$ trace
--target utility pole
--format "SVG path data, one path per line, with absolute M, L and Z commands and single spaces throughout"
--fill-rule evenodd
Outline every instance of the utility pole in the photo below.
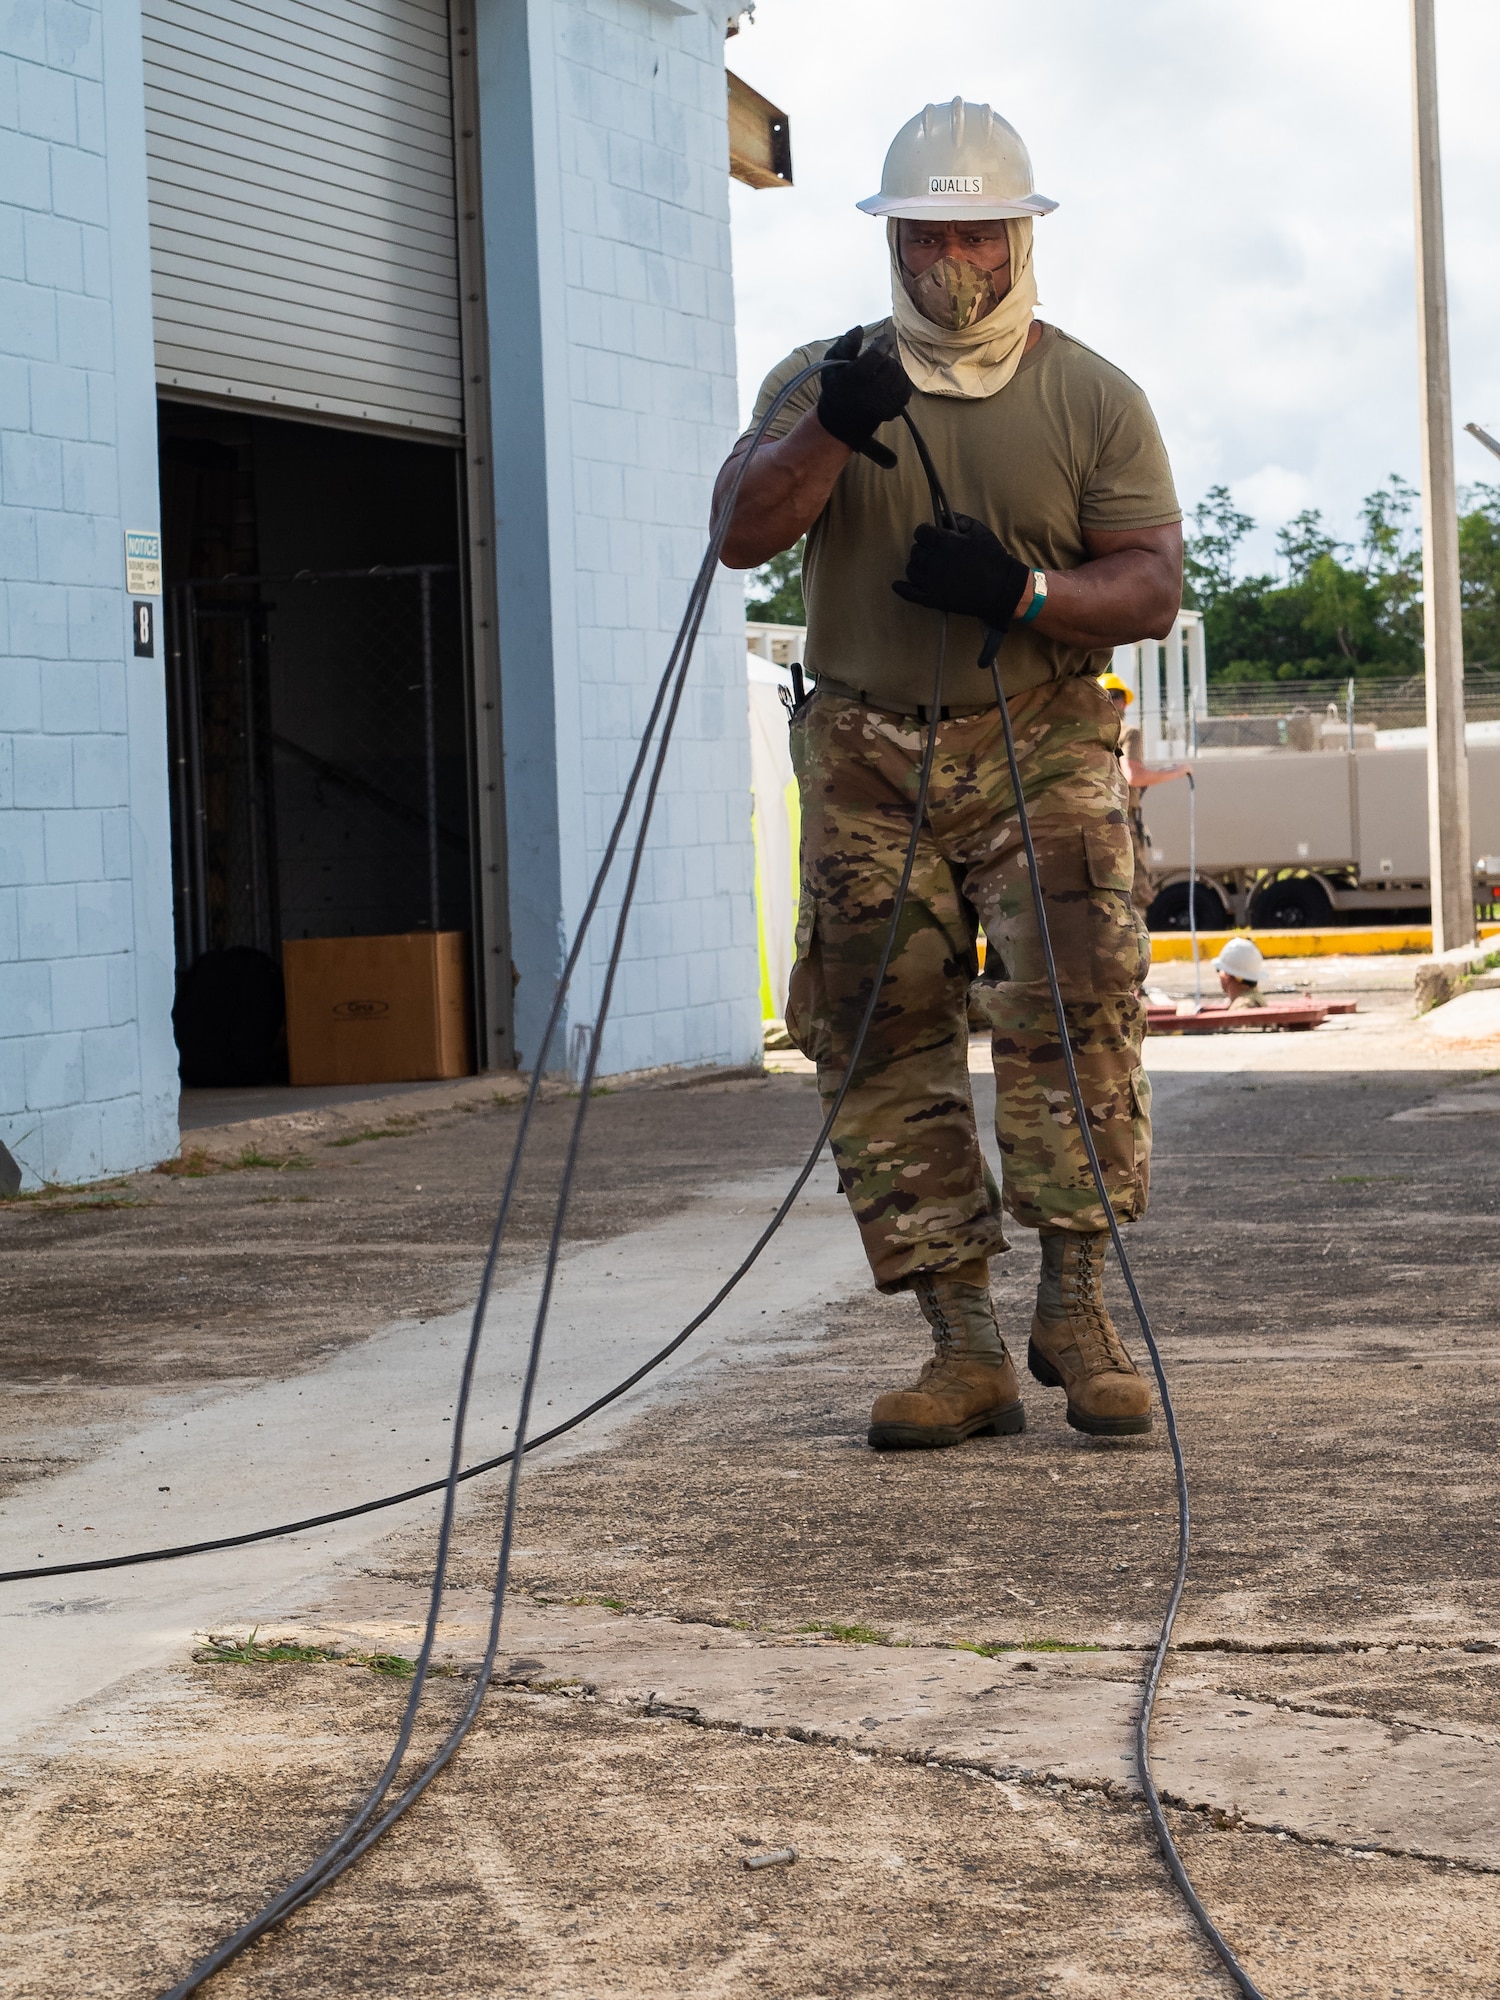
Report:
M 1434 0 L 1411 0 L 1413 63 L 1418 330 L 1422 464 L 1424 617 L 1430 860 L 1433 948 L 1436 953 L 1475 942 L 1475 924 L 1464 704 L 1461 611 L 1435 43 Z

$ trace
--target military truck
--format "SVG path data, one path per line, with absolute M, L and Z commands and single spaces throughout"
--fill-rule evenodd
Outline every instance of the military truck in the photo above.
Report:
M 1427 764 L 1424 744 L 1346 749 L 1200 748 L 1193 758 L 1196 812 L 1197 923 L 1200 929 L 1247 923 L 1259 929 L 1426 919 L 1429 910 Z M 1157 894 L 1147 917 L 1151 929 L 1188 928 L 1190 786 L 1177 780 L 1147 790 L 1144 807 Z M 1471 837 L 1478 895 L 1487 901 L 1500 894 L 1500 740 L 1473 740 L 1486 725 L 1469 730 Z

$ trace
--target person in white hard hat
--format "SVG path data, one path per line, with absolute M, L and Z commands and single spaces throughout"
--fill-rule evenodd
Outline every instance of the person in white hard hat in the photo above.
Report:
M 1263 1007 L 1265 1003 L 1260 991 L 1260 984 L 1265 974 L 1265 959 L 1251 938 L 1236 935 L 1227 941 L 1214 962 L 1221 988 L 1228 1000 L 1231 1011 Z
M 914 1386 L 879 1396 L 870 1417 L 873 1446 L 935 1446 L 1025 1427 L 1020 1386 L 990 1299 L 987 1259 L 1005 1249 L 1001 1208 L 1041 1233 L 1042 1273 L 1028 1351 L 1033 1376 L 1066 1390 L 1068 1422 L 1090 1433 L 1119 1436 L 1150 1428 L 1150 1396 L 1106 1309 L 1101 1283 L 1107 1224 L 1073 1118 L 990 675 L 976 664 L 987 629 L 1005 632 L 999 665 L 1019 751 L 1070 1036 L 1114 1212 L 1124 1222 L 1145 1212 L 1150 1148 L 1149 1091 L 1141 1063 L 1148 939 L 1131 900 L 1133 865 L 1116 714 L 1098 683 L 1116 645 L 1169 633 L 1181 596 L 1181 518 L 1161 438 L 1141 389 L 1079 341 L 1035 317 L 1032 222 L 1056 206 L 1035 189 L 1025 144 L 989 106 L 957 98 L 909 120 L 888 150 L 880 192 L 858 206 L 886 223 L 893 311 L 887 320 L 799 348 L 766 378 L 755 414 L 809 361 L 840 360 L 793 395 L 745 475 L 724 549 L 727 564 L 750 569 L 807 536 L 803 581 L 809 624 L 804 660 L 817 685 L 793 721 L 793 753 L 802 793 L 802 890 L 787 1030 L 816 1063 L 825 1103 L 839 1087 L 883 942 L 912 829 L 912 805 L 928 729 L 939 738 L 909 898 L 867 1042 L 832 1135 L 839 1170 L 879 1290 L 915 1292 L 936 1347 Z M 983 1163 L 968 1082 L 969 1004 L 991 1023 L 1003 1196 Z M 952 531 L 931 526 L 928 487 L 902 413 L 910 408 L 959 517 Z M 938 646 L 945 648 L 942 708 L 928 713 Z M 977 981 L 977 924 L 987 936 L 986 978 Z

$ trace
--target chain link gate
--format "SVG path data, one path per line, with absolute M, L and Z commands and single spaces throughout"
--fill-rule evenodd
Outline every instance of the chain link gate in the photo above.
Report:
M 184 971 L 207 951 L 245 944 L 279 959 L 282 937 L 386 934 L 423 928 L 471 931 L 473 924 L 468 801 L 470 750 L 459 573 L 451 564 L 194 580 L 171 588 L 165 604 L 178 966 Z

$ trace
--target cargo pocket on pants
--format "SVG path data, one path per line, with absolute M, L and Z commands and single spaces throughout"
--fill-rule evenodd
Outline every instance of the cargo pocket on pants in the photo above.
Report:
M 1131 992 L 1144 981 L 1150 962 L 1149 939 L 1134 901 L 1135 858 L 1130 826 L 1124 820 L 1099 822 L 1083 829 L 1088 879 L 1094 894 L 1095 918 L 1092 940 L 1093 976 L 1097 992 Z M 1149 1083 L 1145 1086 L 1149 1105 Z
M 1144 978 L 1146 963 L 1143 932 L 1130 895 L 1133 867 L 1128 826 L 1106 821 L 1066 832 L 1037 834 L 1035 844 L 1054 956 L 1064 996 L 1069 1002 L 1102 999 L 1132 992 Z
M 785 1021 L 788 1036 L 799 1051 L 819 1065 L 828 1059 L 832 1045 L 815 902 L 803 891 L 796 932 L 796 957 L 790 976 Z
M 1134 859 L 1129 826 L 1106 821 L 1083 829 L 1089 881 L 1095 888 L 1120 891 L 1128 894 L 1133 885 Z

